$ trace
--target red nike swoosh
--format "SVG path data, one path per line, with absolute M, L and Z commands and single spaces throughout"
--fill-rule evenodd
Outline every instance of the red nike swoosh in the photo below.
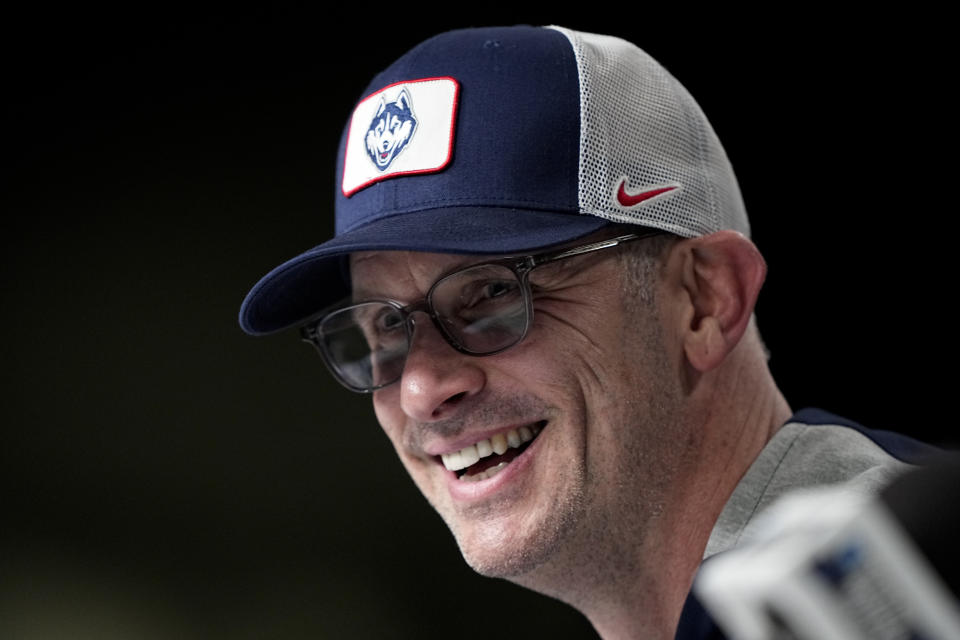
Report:
M 616 195 L 619 204 L 625 207 L 631 207 L 643 202 L 663 193 L 677 189 L 677 186 L 669 186 L 657 187 L 642 191 L 636 194 L 627 194 L 626 189 L 627 178 L 623 178 L 619 186 Z

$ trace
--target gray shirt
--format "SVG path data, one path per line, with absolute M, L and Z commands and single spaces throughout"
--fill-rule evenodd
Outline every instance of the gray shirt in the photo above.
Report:
M 842 424 L 807 424 L 801 421 L 802 411 L 779 430 L 768 443 L 740 481 L 717 520 L 706 547 L 704 558 L 734 547 L 753 534 L 756 515 L 785 493 L 799 488 L 840 483 L 857 492 L 874 493 L 888 484 L 898 475 L 912 467 L 889 453 L 863 432 Z

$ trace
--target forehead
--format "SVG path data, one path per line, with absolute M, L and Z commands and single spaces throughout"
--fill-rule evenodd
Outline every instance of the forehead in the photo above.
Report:
M 406 251 L 373 251 L 352 253 L 350 257 L 350 272 L 353 291 L 355 297 L 389 293 L 396 295 L 407 291 L 423 293 L 441 276 L 460 267 L 486 259 L 495 260 L 498 256 L 463 255 Z

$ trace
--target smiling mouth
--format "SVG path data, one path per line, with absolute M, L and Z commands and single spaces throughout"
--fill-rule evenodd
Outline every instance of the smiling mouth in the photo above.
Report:
M 475 482 L 493 477 L 502 470 L 528 447 L 548 422 L 544 420 L 536 423 L 497 434 L 488 439 L 481 440 L 458 451 L 439 456 L 446 469 L 456 473 L 460 481 Z

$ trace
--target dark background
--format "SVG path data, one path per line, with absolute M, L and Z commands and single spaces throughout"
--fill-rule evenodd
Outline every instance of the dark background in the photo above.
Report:
M 587 19 L 578 14 L 490 14 L 463 19 L 417 15 L 389 22 L 382 16 L 416 10 L 366 4 L 349 20 L 305 9 L 236 12 L 152 10 L 21 11 L 6 16 L 2 29 L 5 168 L 3 172 L 2 445 L 0 452 L 0 638 L 377 638 L 522 636 L 590 637 L 590 627 L 575 611 L 505 583 L 475 577 L 463 564 L 450 535 L 409 481 L 374 420 L 366 399 L 335 388 L 312 351 L 291 333 L 256 339 L 241 334 L 235 316 L 247 289 L 269 269 L 332 233 L 333 160 L 340 129 L 371 75 L 418 41 L 448 27 L 520 22 L 551 23 L 621 35 L 647 49 L 684 82 L 709 114 L 738 172 L 758 245 L 768 258 L 769 276 L 757 311 L 776 377 L 794 409 L 813 404 L 864 423 L 943 443 L 958 441 L 946 415 L 953 392 L 953 200 L 946 190 L 955 168 L 955 99 L 946 95 L 956 72 L 932 26 L 943 18 L 792 13 L 692 17 L 686 11 Z

